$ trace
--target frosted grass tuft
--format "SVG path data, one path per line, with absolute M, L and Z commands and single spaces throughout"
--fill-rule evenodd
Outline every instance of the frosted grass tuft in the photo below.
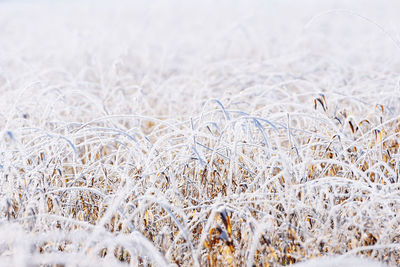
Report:
M 282 266 L 347 265 L 396 266 L 400 264 L 399 213 L 400 209 L 399 152 L 400 113 L 398 33 L 394 26 L 398 19 L 395 1 L 375 3 L 335 1 L 293 3 L 268 1 L 235 1 L 147 2 L 16 2 L 2 1 L 0 7 L 0 261 L 4 266 L 220 266 Z

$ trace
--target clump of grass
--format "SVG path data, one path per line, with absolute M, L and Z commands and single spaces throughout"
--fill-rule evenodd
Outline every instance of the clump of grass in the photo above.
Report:
M 360 65 L 349 65 L 338 46 L 323 47 L 337 53 L 337 60 L 315 52 L 322 48 L 313 43 L 314 33 L 306 34 L 291 46 L 274 45 L 273 38 L 263 41 L 265 20 L 279 22 L 279 16 L 264 16 L 265 7 L 254 9 L 254 16 L 243 21 L 237 19 L 243 7 L 200 5 L 181 12 L 160 4 L 153 9 L 138 5 L 114 6 L 103 4 L 99 6 L 66 4 L 30 6 L 28 13 L 25 4 L 1 4 L 9 13 L 0 19 L 0 32 L 7 37 L 1 45 L 0 79 L 0 263 L 12 266 L 75 266 L 167 266 L 272 266 L 289 265 L 317 257 L 338 255 L 368 257 L 394 266 L 400 264 L 399 244 L 399 136 L 400 128 L 397 71 L 384 69 L 379 63 L 366 70 Z M 336 23 L 331 38 L 336 40 L 347 24 Z M 293 37 L 292 31 L 286 36 L 282 26 L 280 37 L 283 43 Z M 308 12 L 292 14 L 294 21 L 301 21 Z M 363 35 L 363 25 L 358 25 L 360 32 L 351 38 L 354 42 Z M 208 23 L 201 24 L 201 15 L 210 12 Z M 53 36 L 53 41 L 38 43 L 42 36 Z M 361 55 L 359 48 L 348 51 L 353 56 Z M 12 33 L 15 27 L 24 35 L 25 39 Z M 78 12 L 74 19 L 67 15 Z M 35 23 L 25 24 L 31 17 Z M 177 24 L 176 17 L 185 22 Z M 211 45 L 203 40 L 214 40 Z

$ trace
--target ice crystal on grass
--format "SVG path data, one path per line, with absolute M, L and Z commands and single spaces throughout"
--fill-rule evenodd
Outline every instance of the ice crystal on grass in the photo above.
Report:
M 168 266 L 278 266 L 304 262 L 312 258 L 324 257 L 320 263 L 347 261 L 348 265 L 364 257 L 394 266 L 400 264 L 399 201 L 399 136 L 400 127 L 398 45 L 391 23 L 398 20 L 395 3 L 331 2 L 278 3 L 274 2 L 161 2 L 67 2 L 14 3 L 0 2 L 0 263 L 6 266 Z

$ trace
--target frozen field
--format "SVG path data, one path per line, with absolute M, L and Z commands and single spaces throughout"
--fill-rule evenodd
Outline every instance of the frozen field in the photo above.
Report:
M 0 266 L 175 266 L 279 266 L 302 262 L 300 266 L 359 266 L 400 266 L 400 39 L 400 3 L 389 1 L 174 1 L 98 1 L 22 2 L 0 1 Z M 323 256 L 329 257 L 317 263 L 304 261 Z

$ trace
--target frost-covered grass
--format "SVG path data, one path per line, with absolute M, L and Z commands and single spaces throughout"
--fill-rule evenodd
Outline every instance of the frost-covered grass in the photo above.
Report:
M 370 258 L 393 266 L 400 264 L 400 165 L 400 117 L 399 64 L 400 46 L 397 41 L 398 5 L 394 1 L 366 2 L 293 1 L 217 1 L 165 1 L 102 3 L 77 2 L 0 3 L 0 266 L 33 266 L 57 264 L 61 266 L 167 266 L 278 266 L 301 262 L 317 257 L 341 255 L 350 262 L 356 262 L 354 256 Z
M 300 263 L 293 265 L 296 267 L 381 267 L 386 266 L 382 263 L 380 263 L 376 261 L 364 259 L 360 259 L 356 257 L 346 257 L 339 256 L 335 257 L 324 257 L 310 260 L 305 262 Z

